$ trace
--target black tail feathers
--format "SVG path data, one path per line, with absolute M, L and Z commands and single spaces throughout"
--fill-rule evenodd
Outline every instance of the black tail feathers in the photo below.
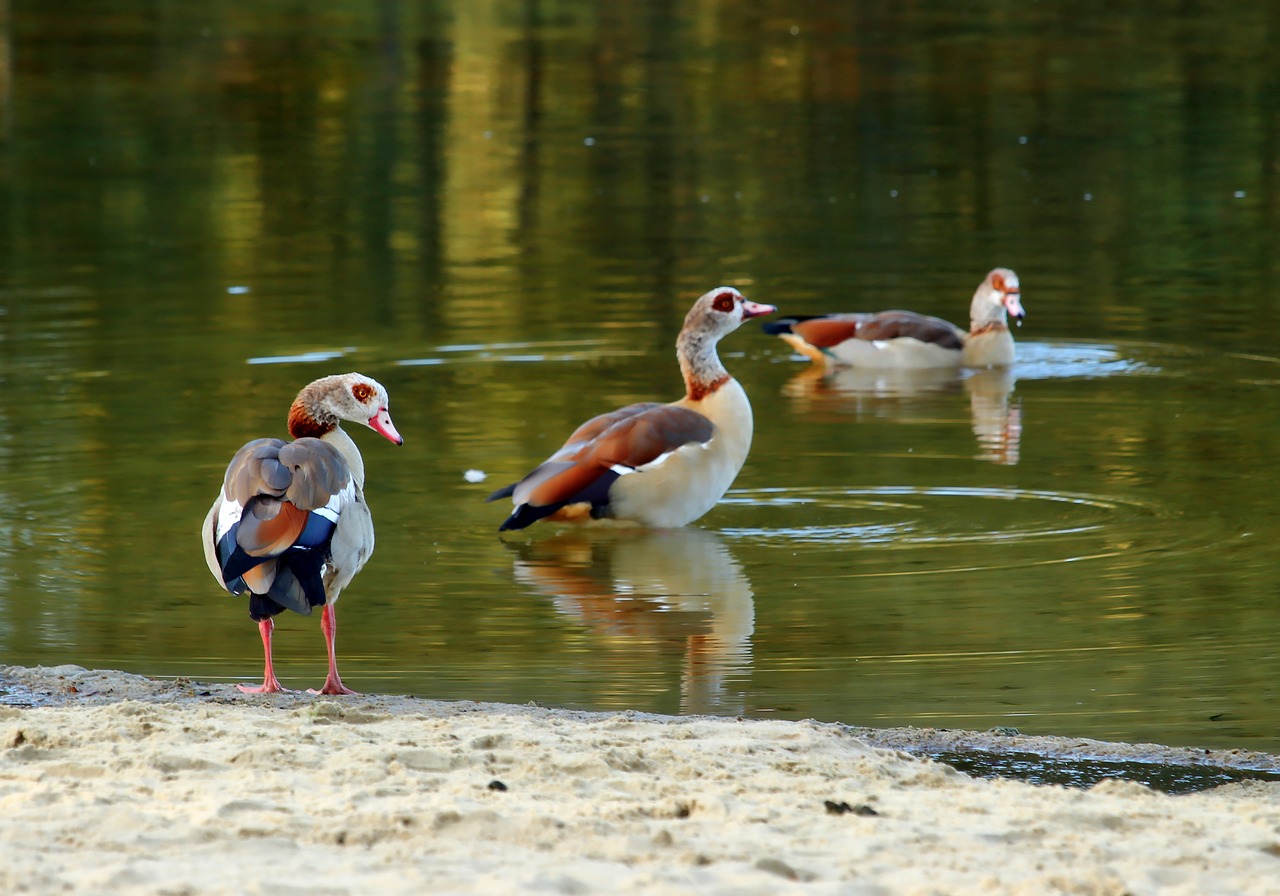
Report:
M 517 530 L 525 528 L 537 521 L 553 514 L 564 506 L 564 502 L 543 506 L 536 506 L 528 504 L 519 505 L 500 527 L 498 531 Z
M 764 333 L 768 335 L 778 335 L 791 334 L 793 325 L 821 316 L 819 315 L 811 315 L 807 316 L 795 316 L 774 321 L 763 322 L 761 326 Z

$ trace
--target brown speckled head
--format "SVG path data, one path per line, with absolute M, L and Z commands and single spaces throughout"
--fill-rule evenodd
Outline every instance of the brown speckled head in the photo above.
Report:
M 403 443 L 389 416 L 387 391 L 379 382 L 355 372 L 321 378 L 307 385 L 296 397 L 289 412 L 288 423 L 290 435 L 294 438 L 311 437 L 322 438 L 337 428 L 343 419 L 368 426 L 396 444 Z
M 707 292 L 696 301 L 686 317 L 684 326 L 677 340 L 677 355 L 686 384 L 687 398 L 692 401 L 700 401 L 717 390 L 731 378 L 717 356 L 716 345 L 721 338 L 737 329 L 744 320 L 776 311 L 776 307 L 748 301 L 737 289 L 722 286 Z

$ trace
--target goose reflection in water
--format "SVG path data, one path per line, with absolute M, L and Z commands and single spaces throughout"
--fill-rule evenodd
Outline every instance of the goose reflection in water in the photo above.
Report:
M 743 692 L 730 690 L 730 682 L 745 680 L 751 674 L 754 621 L 753 590 L 741 566 L 716 534 L 700 528 L 676 529 L 574 530 L 534 544 L 506 543 L 519 554 L 513 565 L 516 580 L 552 598 L 554 607 L 600 636 L 639 642 L 679 643 L 683 649 L 680 712 L 696 714 L 741 714 L 745 708 Z
M 962 381 L 969 394 L 972 428 L 980 449 L 978 458 L 1002 465 L 1015 465 L 1019 462 L 1022 428 L 1020 400 L 1012 400 L 1016 377 L 1011 367 L 974 371 Z
M 797 411 L 813 417 L 836 416 L 874 417 L 884 419 L 918 420 L 935 414 L 941 397 L 951 393 L 967 392 L 969 398 L 972 430 L 980 449 L 975 458 L 1002 465 L 1015 465 L 1019 462 L 1022 429 L 1020 401 L 1012 396 L 1017 378 L 1013 367 L 974 370 L 928 369 L 879 370 L 845 367 L 833 370 L 811 367 L 801 371 L 784 386 L 783 391 Z

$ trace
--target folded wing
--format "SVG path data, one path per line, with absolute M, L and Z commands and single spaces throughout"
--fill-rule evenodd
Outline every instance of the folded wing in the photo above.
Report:
M 354 498 L 354 487 L 348 465 L 334 447 L 319 439 L 305 438 L 287 443 L 277 439 L 261 439 L 247 444 L 234 456 L 227 470 L 215 520 L 216 557 L 225 587 L 234 594 L 251 593 L 250 612 L 256 620 L 289 609 L 308 615 L 312 607 L 326 602 L 322 573 L 333 534 L 345 505 Z
M 765 331 L 775 334 L 790 332 L 816 348 L 827 349 L 847 340 L 856 338 L 867 341 L 884 341 L 899 338 L 912 338 L 924 343 L 957 350 L 963 348 L 965 332 L 945 320 L 912 312 L 895 310 L 869 314 L 844 314 L 792 319 L 775 323 Z
M 658 403 L 640 403 L 593 418 L 578 428 L 558 451 L 518 483 L 495 492 L 489 500 L 510 495 L 517 508 L 502 525 L 501 530 L 522 528 L 569 505 L 589 503 L 593 516 L 607 516 L 610 487 L 619 476 L 642 471 L 685 445 L 707 443 L 714 435 L 715 427 L 707 417 L 690 409 Z

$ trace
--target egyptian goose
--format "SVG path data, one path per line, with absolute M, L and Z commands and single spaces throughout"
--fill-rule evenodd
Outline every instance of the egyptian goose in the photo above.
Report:
M 1010 269 L 998 268 L 991 271 L 974 293 L 970 308 L 970 328 L 968 333 L 944 320 L 912 312 L 895 310 L 875 313 L 846 313 L 786 319 L 763 325 L 766 333 L 780 336 L 798 351 L 815 362 L 871 368 L 894 368 L 997 367 L 1011 365 L 1015 359 L 1015 346 L 1008 327 L 1007 314 L 1020 322 L 1025 315 L 1020 299 L 1018 276 Z
M 303 388 L 291 406 L 287 426 L 293 442 L 266 437 L 249 442 L 236 453 L 226 471 L 223 487 L 203 522 L 202 538 L 206 560 L 215 579 L 231 594 L 249 593 L 249 616 L 258 623 L 266 661 L 262 686 L 237 685 L 245 693 L 269 693 L 283 691 L 273 671 L 272 650 L 273 616 L 287 609 L 309 616 L 314 606 L 323 605 L 321 626 L 327 645 L 329 673 L 320 694 L 355 694 L 341 682 L 336 663 L 334 605 L 342 591 L 366 563 L 375 545 L 372 518 L 364 497 L 365 469 L 356 445 L 340 426 L 342 419 L 367 426 L 399 446 L 404 443 L 389 417 L 387 392 L 381 384 L 356 372 L 320 378 Z
M 749 301 L 736 289 L 721 286 L 699 297 L 688 314 L 676 342 L 678 362 L 686 385 L 686 397 L 671 403 L 637 403 L 593 418 L 580 426 L 557 452 L 518 482 L 494 492 L 487 500 L 511 497 L 515 508 L 499 530 L 521 529 L 538 520 L 570 521 L 609 518 L 634 522 L 653 527 L 680 527 L 710 511 L 728 489 L 745 461 L 753 434 L 752 409 L 743 388 L 725 371 L 715 348 L 721 338 L 737 329 L 744 320 L 774 312 L 775 307 Z

